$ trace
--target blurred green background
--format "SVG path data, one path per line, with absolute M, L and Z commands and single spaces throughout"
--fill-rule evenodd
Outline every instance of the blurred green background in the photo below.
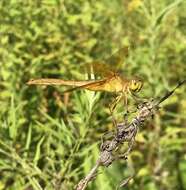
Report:
M 104 60 L 113 52 L 126 45 L 132 46 L 128 57 L 123 65 L 123 72 L 130 76 L 137 75 L 145 79 L 145 85 L 139 96 L 148 98 L 161 96 L 176 85 L 178 81 L 186 78 L 186 1 L 178 0 L 48 0 L 0 0 L 0 7 L 0 144 L 0 190 L 59 190 L 73 189 L 80 179 L 84 177 L 95 164 L 99 154 L 100 139 L 104 133 L 113 129 L 111 117 L 109 115 L 108 105 L 113 95 L 104 94 L 87 91 L 79 91 L 68 94 L 63 94 L 64 88 L 55 87 L 27 86 L 26 82 L 32 78 L 50 77 L 70 79 L 85 77 L 78 68 L 79 64 L 90 62 L 96 59 Z M 92 190 L 113 190 L 119 182 L 132 173 L 136 174 L 135 178 L 123 189 L 130 190 L 186 190 L 186 86 L 182 86 L 173 96 L 163 103 L 161 110 L 141 128 L 137 136 L 135 144 L 127 162 L 123 160 L 118 161 L 108 168 L 100 170 L 101 174 L 91 183 L 87 189 Z M 120 117 L 123 111 L 121 103 L 115 111 L 115 116 Z

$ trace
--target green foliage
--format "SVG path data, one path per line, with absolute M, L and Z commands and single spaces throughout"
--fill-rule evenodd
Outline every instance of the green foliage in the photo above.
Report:
M 53 0 L 32 1 L 14 0 L 0 0 L 0 102 L 1 106 L 0 115 L 0 189 L 32 189 L 36 190 L 45 189 L 59 189 L 63 190 L 73 189 L 80 179 L 85 176 L 94 165 L 99 154 L 99 144 L 102 134 L 112 129 L 112 121 L 108 109 L 108 103 L 112 98 L 102 94 L 86 91 L 77 92 L 70 94 L 62 94 L 63 88 L 45 87 L 32 87 L 25 85 L 30 78 L 51 77 L 68 79 L 85 77 L 78 68 L 80 64 L 89 62 L 96 59 L 105 59 L 113 52 L 125 45 L 130 45 L 131 49 L 128 58 L 122 66 L 123 71 L 127 76 L 134 75 L 142 76 L 146 82 L 144 88 L 140 95 L 144 97 L 152 97 L 159 96 L 176 85 L 177 81 L 186 78 L 186 2 L 181 0 L 117 0 L 113 1 Z M 163 189 L 186 189 L 186 177 L 185 173 L 186 165 L 185 149 L 186 141 L 185 137 L 186 131 L 186 102 L 185 87 L 183 86 L 175 95 L 165 102 L 160 112 L 141 128 L 137 138 L 137 142 L 129 158 L 128 164 L 121 161 L 104 170 L 87 189 L 112 190 L 125 177 L 134 171 L 136 176 L 125 189 L 150 189 L 154 190 Z M 117 107 L 116 116 L 119 117 L 123 113 L 122 104 Z

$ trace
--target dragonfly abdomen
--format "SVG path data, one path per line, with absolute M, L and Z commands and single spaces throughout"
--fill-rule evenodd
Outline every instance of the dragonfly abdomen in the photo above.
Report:
M 91 81 L 84 81 L 68 80 L 57 79 L 53 79 L 49 78 L 51 79 L 37 79 L 31 80 L 26 84 L 33 85 L 59 85 L 70 86 L 77 87 L 85 85 L 89 85 L 88 84 L 93 82 Z

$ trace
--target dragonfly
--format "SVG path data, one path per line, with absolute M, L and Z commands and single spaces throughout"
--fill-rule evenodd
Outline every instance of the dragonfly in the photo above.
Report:
M 48 78 L 32 79 L 27 82 L 28 85 L 54 85 L 65 86 L 69 86 L 73 87 L 63 92 L 68 92 L 73 91 L 79 89 L 86 89 L 92 91 L 104 91 L 110 93 L 114 93 L 117 95 L 114 99 L 114 100 L 109 106 L 110 112 L 113 113 L 113 111 L 118 103 L 122 98 L 124 99 L 124 103 L 126 106 L 128 112 L 128 97 L 129 95 L 133 97 L 136 101 L 136 93 L 137 93 L 142 89 L 143 85 L 143 80 L 139 77 L 134 76 L 129 78 L 127 77 L 122 76 L 118 71 L 118 65 L 120 66 L 126 57 L 127 57 L 129 48 L 127 47 L 123 47 L 116 52 L 104 61 L 95 61 L 91 63 L 84 65 L 88 73 L 98 74 L 101 78 L 100 79 L 88 80 L 67 80 L 52 78 Z

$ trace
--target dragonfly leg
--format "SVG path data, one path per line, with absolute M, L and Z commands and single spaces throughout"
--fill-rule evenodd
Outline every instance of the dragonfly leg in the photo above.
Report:
M 109 106 L 110 113 L 112 118 L 112 121 L 115 127 L 117 127 L 117 123 L 114 117 L 113 112 L 113 108 L 112 110 L 111 106 Z
M 124 121 L 126 125 L 128 121 L 127 118 L 128 114 L 130 113 L 128 107 L 128 101 L 127 94 L 123 94 L 124 96 L 124 106 L 126 106 L 126 112 L 124 114 Z
M 110 112 L 111 110 L 112 114 L 117 104 L 121 99 L 122 98 L 122 94 L 119 94 L 109 106 Z
M 119 94 L 114 100 L 110 105 L 109 103 L 109 108 L 112 119 L 113 122 L 116 127 L 117 127 L 117 123 L 114 117 L 113 112 L 117 104 L 121 99 L 122 98 L 122 94 Z
M 126 106 L 126 113 L 128 114 L 129 113 L 128 106 L 128 101 L 127 94 L 124 93 L 123 95 L 124 97 L 124 106 Z

